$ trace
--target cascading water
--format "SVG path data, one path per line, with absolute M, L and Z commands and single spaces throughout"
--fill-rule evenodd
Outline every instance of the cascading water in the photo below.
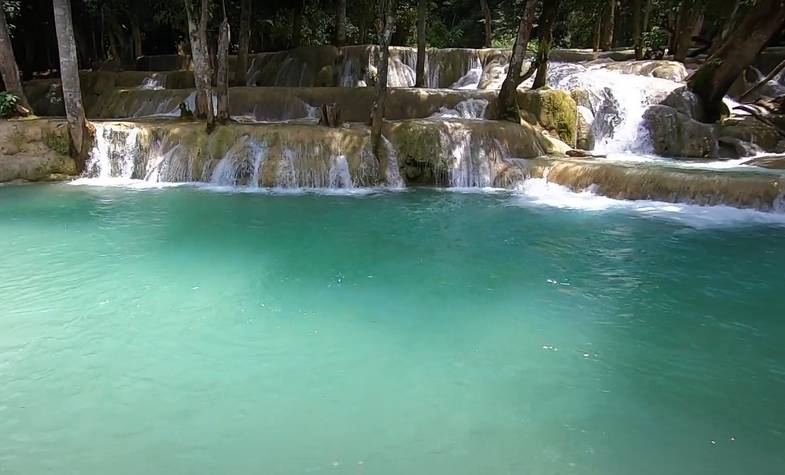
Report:
M 222 186 L 244 186 L 252 188 L 258 188 L 262 166 L 267 156 L 267 148 L 266 144 L 254 142 L 249 136 L 242 136 L 227 152 L 214 168 L 210 180 L 211 184 Z
M 165 88 L 166 81 L 166 77 L 165 73 L 157 72 L 145 78 L 140 86 L 138 86 L 138 89 L 143 90 L 160 90 Z
M 446 159 L 448 164 L 446 182 L 450 187 L 463 188 L 477 187 L 481 188 L 493 186 L 495 180 L 494 165 L 509 156 L 509 151 L 501 142 L 481 134 L 472 133 L 471 129 L 467 128 L 460 123 L 448 123 L 444 132 L 440 134 L 443 149 L 448 153 Z
M 387 166 L 385 172 L 385 176 L 387 181 L 387 185 L 393 188 L 403 188 L 405 184 L 400 174 L 400 170 L 396 151 L 393 145 L 386 137 L 382 137 L 383 145 L 386 154 Z
M 460 102 L 452 108 L 447 108 L 443 107 L 437 112 L 430 117 L 435 118 L 452 118 L 475 119 L 481 119 L 485 118 L 486 110 L 488 105 L 488 101 L 484 99 L 471 98 Z
M 86 173 L 88 177 L 101 179 L 116 178 L 127 179 L 140 178 L 134 175 L 142 154 L 139 138 L 140 130 L 133 126 L 116 127 L 109 124 L 97 122 L 93 124 L 95 128 L 95 140 L 86 165 Z
M 578 104 L 588 110 L 582 111 L 584 119 L 594 119 L 589 122 L 594 137 L 595 145 L 594 150 L 601 153 L 634 152 L 650 153 L 651 149 L 646 128 L 643 123 L 643 114 L 649 106 L 658 103 L 682 84 L 664 79 L 620 73 L 592 67 L 580 70 L 580 66 L 572 64 L 563 67 L 564 63 L 553 63 L 548 80 L 552 87 L 570 91 L 581 89 L 586 91 L 589 104 Z

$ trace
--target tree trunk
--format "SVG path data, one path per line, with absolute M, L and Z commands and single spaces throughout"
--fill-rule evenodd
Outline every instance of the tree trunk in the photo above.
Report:
M 624 38 L 624 29 L 625 23 L 623 20 L 623 11 L 621 7 L 621 2 L 618 0 L 616 0 L 614 7 L 613 27 L 612 42 L 612 47 L 616 48 L 622 46 L 622 42 Z
M 63 98 L 71 141 L 72 153 L 81 159 L 86 158 L 87 152 L 88 135 L 80 85 L 79 72 L 75 39 L 73 29 L 70 0 L 53 0 L 54 16 L 58 46 Z
M 426 26 L 427 8 L 428 0 L 418 0 L 417 21 L 417 51 L 416 74 L 416 78 L 415 87 L 425 87 L 426 85 L 425 71 L 426 61 L 426 36 L 425 32 Z
M 226 13 L 224 0 L 223 11 L 224 16 L 219 28 L 219 33 L 216 56 L 217 66 L 216 75 L 217 103 L 217 112 L 216 116 L 218 123 L 225 123 L 229 118 L 229 93 L 228 86 L 229 80 L 228 75 L 229 65 L 228 67 L 229 45 L 231 39 L 230 26 Z
M 133 55 L 135 60 L 143 55 L 142 42 L 142 36 L 141 29 L 139 24 L 138 17 L 132 13 L 131 16 L 130 23 L 133 42 Z
M 237 58 L 237 63 L 234 80 L 234 84 L 245 86 L 248 68 L 248 58 L 251 35 L 250 26 L 252 11 L 252 4 L 251 0 L 241 0 L 241 9 L 239 39 Z
M 490 7 L 489 9 L 488 0 L 480 0 L 481 7 L 482 13 L 484 20 L 484 42 L 483 46 L 486 48 L 492 48 L 492 13 Z
M 759 0 L 755 6 L 749 9 L 737 28 L 729 34 L 723 46 L 702 65 L 691 77 L 688 82 L 688 88 L 701 98 L 706 113 L 707 121 L 712 122 L 720 120 L 723 109 L 722 99 L 733 83 L 754 60 L 761 50 L 785 25 L 785 0 Z
M 382 136 L 381 132 L 386 102 L 389 58 L 389 48 L 393 27 L 393 0 L 378 0 L 377 25 L 377 32 L 379 47 L 378 78 L 376 84 L 376 95 L 372 110 L 371 131 L 371 142 L 373 151 L 378 160 L 381 155 Z
M 592 34 L 592 48 L 595 52 L 600 50 L 601 35 L 602 27 L 602 17 L 601 12 L 597 14 Z
M 678 16 L 676 23 L 673 55 L 676 61 L 684 62 L 688 54 L 689 48 L 692 44 L 692 35 L 696 21 L 698 18 L 696 0 L 683 0 L 680 6 Z
M 302 40 L 303 19 L 305 7 L 306 0 L 295 0 L 296 3 L 295 6 L 293 22 L 292 47 L 295 48 L 301 46 Z
M 641 28 L 643 33 L 648 32 L 649 23 L 651 14 L 652 4 L 652 0 L 646 0 L 646 1 L 643 13 L 642 26 Z
M 337 47 L 341 47 L 345 45 L 346 41 L 346 12 L 347 0 L 336 0 L 336 34 L 335 43 Z
M 0 3 L 0 71 L 6 91 L 18 97 L 20 105 L 30 110 L 30 107 L 23 90 L 18 67 L 15 57 L 11 40 L 4 12 Z
M 196 109 L 193 116 L 202 119 L 207 119 L 208 127 L 212 128 L 215 118 L 212 97 L 212 76 L 207 39 L 207 23 L 209 11 L 208 7 L 209 0 L 201 0 L 201 6 L 198 21 L 194 17 L 193 7 L 190 0 L 185 0 L 186 12 L 190 42 L 194 77 L 196 89 Z
M 498 98 L 497 114 L 499 119 L 513 119 L 518 122 L 519 115 L 516 104 L 516 91 L 521 82 L 521 72 L 526 53 L 527 48 L 531 33 L 537 2 L 537 0 L 526 0 L 521 15 L 518 29 L 508 69 L 508 73 L 503 82 Z
M 547 82 L 547 77 L 548 59 L 552 43 L 552 33 L 553 27 L 559 8 L 560 0 L 547 0 L 543 5 L 542 11 L 539 24 L 540 32 L 539 44 L 537 58 L 537 70 L 532 89 L 537 89 L 546 86 Z
M 614 21 L 616 0 L 605 0 L 606 3 L 601 16 L 602 20 L 602 25 L 600 35 L 600 50 L 607 51 L 612 48 L 613 42 Z
M 641 16 L 642 12 L 642 0 L 633 0 L 632 3 L 633 43 L 636 61 L 643 59 L 642 24 Z

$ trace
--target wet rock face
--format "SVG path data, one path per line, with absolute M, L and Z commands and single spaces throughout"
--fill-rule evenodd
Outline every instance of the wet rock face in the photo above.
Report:
M 519 90 L 517 96 L 521 119 L 546 131 L 553 136 L 558 138 L 572 147 L 576 145 L 578 125 L 577 108 L 575 100 L 565 91 L 549 89 L 540 89 L 536 90 Z
M 644 114 L 644 123 L 649 132 L 654 149 L 658 155 L 676 158 L 715 158 L 719 156 L 717 139 L 714 127 L 692 119 L 687 115 L 669 106 L 661 105 L 653 105 Z
M 43 119 L 23 120 L 0 121 L 0 170 L 0 182 L 19 180 L 30 181 L 40 181 L 57 179 L 76 174 L 76 164 L 68 155 L 68 134 L 67 129 L 63 121 L 54 122 Z
M 751 144 L 765 152 L 774 153 L 780 153 L 785 152 L 785 139 L 773 128 L 763 123 L 751 116 L 736 116 L 724 120 L 719 126 L 719 134 L 723 137 L 733 138 Z M 770 116 L 776 124 L 777 116 L 774 114 Z
M 671 92 L 661 103 L 663 105 L 669 106 L 695 120 L 702 121 L 706 118 L 703 109 L 700 99 L 697 95 L 690 91 L 686 87 L 682 87 Z

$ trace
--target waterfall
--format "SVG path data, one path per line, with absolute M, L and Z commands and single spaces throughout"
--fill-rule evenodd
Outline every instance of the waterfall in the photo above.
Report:
M 643 114 L 649 106 L 658 103 L 681 84 L 670 80 L 611 71 L 600 67 L 585 68 L 580 65 L 565 63 L 552 63 L 549 68 L 548 83 L 555 88 L 569 91 L 583 90 L 587 93 L 588 103 L 578 103 L 588 111 L 581 111 L 584 119 L 594 119 L 589 122 L 595 141 L 595 150 L 601 153 L 628 152 L 651 153 L 651 148 L 647 131 L 643 123 Z
M 385 175 L 388 186 L 395 188 L 403 188 L 405 184 L 400 174 L 399 164 L 397 158 L 397 153 L 393 145 L 386 137 L 382 137 L 383 145 L 385 151 L 387 164 Z
M 379 166 L 371 152 L 368 135 L 361 130 L 342 130 L 304 125 L 235 125 L 205 136 L 202 123 L 166 123 L 141 125 L 115 122 L 97 122 L 96 136 L 84 177 L 98 183 L 124 183 L 130 180 L 158 183 L 204 182 L 219 186 L 243 187 L 322 188 L 350 188 L 377 185 L 380 180 Z M 389 156 L 387 164 L 390 168 L 380 176 L 394 187 L 401 184 L 394 155 Z
M 142 145 L 140 141 L 140 129 L 132 125 L 124 125 L 120 127 L 105 123 L 95 122 L 95 139 L 86 164 L 86 173 L 88 177 L 101 179 L 114 178 L 130 179 L 139 177 L 134 175 L 137 166 L 142 158 Z
M 450 86 L 451 89 L 470 89 L 468 90 L 478 89 L 479 84 L 482 76 L 483 70 L 480 66 L 476 66 L 471 68 L 467 73 L 451 85 Z
M 252 188 L 258 188 L 262 166 L 267 156 L 267 144 L 256 143 L 247 136 L 243 136 L 236 142 L 232 146 L 220 160 L 213 171 L 210 180 L 211 184 L 222 186 L 246 186 Z
M 500 141 L 482 134 L 476 134 L 469 128 L 460 123 L 447 123 L 447 129 L 441 133 L 442 148 L 446 151 L 447 171 L 446 184 L 451 187 L 463 188 L 476 187 L 489 187 L 493 185 L 495 177 L 495 164 L 509 156 L 509 151 Z
M 296 143 L 285 146 L 277 168 L 275 186 L 282 188 L 354 188 L 354 182 L 346 155 L 335 155 L 324 159 L 319 146 L 315 148 L 307 147 L 298 147 Z
M 484 99 L 470 98 L 457 103 L 453 108 L 442 107 L 439 111 L 431 115 L 432 118 L 452 118 L 475 119 L 484 119 L 486 111 L 488 105 L 488 101 Z
M 141 85 L 137 87 L 137 89 L 144 90 L 158 90 L 165 89 L 166 79 L 166 73 L 157 72 L 145 77 Z

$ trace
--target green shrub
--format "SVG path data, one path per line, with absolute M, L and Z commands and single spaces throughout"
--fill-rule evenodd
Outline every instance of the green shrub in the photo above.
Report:
M 0 93 L 0 117 L 6 118 L 11 117 L 17 115 L 17 111 L 16 107 L 19 100 L 17 96 L 10 93 L 6 91 Z

